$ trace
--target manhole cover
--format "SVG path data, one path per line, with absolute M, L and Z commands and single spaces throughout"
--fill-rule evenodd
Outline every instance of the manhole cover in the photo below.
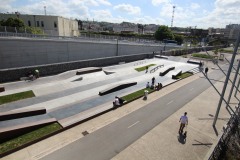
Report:
M 86 131 L 82 132 L 82 133 L 84 136 L 90 134 Z

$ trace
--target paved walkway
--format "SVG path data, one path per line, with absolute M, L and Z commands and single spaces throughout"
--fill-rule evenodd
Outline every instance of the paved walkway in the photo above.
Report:
M 117 160 L 134 159 L 138 160 L 161 159 L 203 159 L 209 151 L 212 145 L 216 143 L 218 138 L 212 127 L 213 117 L 215 113 L 219 98 L 215 90 L 211 87 L 198 96 L 164 121 L 138 140 L 124 150 L 112 159 Z M 82 132 L 87 131 L 91 133 L 134 111 L 179 88 L 198 78 L 203 78 L 203 74 L 199 73 L 195 75 L 180 81 L 160 90 L 162 91 L 150 94 L 148 100 L 144 101 L 141 99 L 135 101 L 113 111 L 100 116 L 63 132 L 40 142 L 30 146 L 3 158 L 3 160 L 11 160 L 15 159 L 28 160 L 34 160 L 38 159 L 83 137 Z M 187 110 L 189 118 L 188 135 L 185 142 L 178 137 L 179 117 Z M 219 136 L 221 134 L 223 125 L 226 124 L 229 115 L 223 104 L 216 127 Z M 223 83 L 217 81 L 216 85 L 219 90 L 222 90 Z M 237 102 L 233 97 L 231 103 Z M 228 92 L 229 87 L 227 89 Z

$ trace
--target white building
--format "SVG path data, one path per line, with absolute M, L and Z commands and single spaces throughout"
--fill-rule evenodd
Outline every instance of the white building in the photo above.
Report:
M 6 14 L 0 13 L 0 20 L 6 20 L 11 17 L 13 18 L 17 18 L 17 17 L 23 20 L 26 26 L 33 27 L 37 27 L 41 28 L 44 32 L 45 34 L 55 36 L 79 36 L 78 23 L 76 20 L 73 20 L 58 16 L 42 15 L 23 15 L 16 12 L 16 14 Z

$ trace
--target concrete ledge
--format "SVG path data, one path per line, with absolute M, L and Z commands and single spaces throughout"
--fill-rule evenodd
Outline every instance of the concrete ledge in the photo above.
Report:
M 156 58 L 164 59 L 168 59 L 168 56 L 159 55 L 155 55 Z
M 172 79 L 178 79 L 176 77 L 182 74 L 182 70 L 178 69 L 180 70 L 178 70 L 173 74 L 172 75 Z
M 34 122 L 27 123 L 13 126 L 9 127 L 5 127 L 0 129 L 0 143 L 4 142 L 12 138 L 19 136 L 23 134 L 31 131 L 45 125 L 56 122 L 56 119 L 54 118 L 51 118 L 47 119 Z
M 188 63 L 195 64 L 199 65 L 200 63 L 200 61 L 191 59 L 190 59 L 186 62 Z
M 102 71 L 102 68 L 98 67 L 89 67 L 87 68 L 83 68 L 77 71 L 76 74 L 76 75 L 80 75 L 90 73 L 101 71 Z
M 44 114 L 46 113 L 46 109 L 42 107 L 43 108 L 29 109 L 13 110 L 14 111 L 1 112 L 0 115 L 0 121 L 4 121 L 7 120 L 20 118 L 32 116 L 37 115 Z
M 5 90 L 5 88 L 1 86 L 0 87 L 0 92 L 4 92 Z
M 123 89 L 137 84 L 137 82 L 128 82 L 130 83 L 118 84 L 116 85 L 108 88 L 104 90 L 99 92 L 99 95 L 102 95 L 100 96 L 104 95 L 117 91 Z
M 162 76 L 165 76 L 168 72 L 175 69 L 175 67 L 169 67 L 171 68 L 168 68 L 164 71 L 159 73 L 161 74 L 158 75 Z

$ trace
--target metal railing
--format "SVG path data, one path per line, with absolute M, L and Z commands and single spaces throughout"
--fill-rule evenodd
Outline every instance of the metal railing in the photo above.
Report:
M 233 136 L 237 131 L 237 129 L 239 134 L 240 126 L 240 105 L 238 104 L 237 108 L 236 106 L 236 111 L 232 115 L 229 120 L 227 124 L 226 123 L 226 128 L 224 128 L 224 131 L 218 142 L 218 143 L 215 147 L 211 155 L 210 155 L 208 159 L 211 160 L 216 160 L 221 159 L 222 155 L 224 155 L 227 149 L 231 136 Z
M 12 27 L 0 26 L 0 37 L 19 37 L 26 38 L 45 39 L 51 39 L 70 40 L 79 40 L 98 41 L 102 41 L 126 43 L 131 43 L 146 44 L 146 45 L 150 44 L 159 45 L 163 43 L 160 41 L 145 39 L 141 38 L 129 37 L 124 37 L 118 36 L 106 35 L 87 33 L 81 33 L 80 36 L 76 37 L 77 36 L 57 36 L 49 34 L 47 34 L 46 33 L 42 35 L 38 34 L 31 34 L 29 30 L 23 27 L 22 28 Z M 49 33 L 51 33 L 52 32 L 48 30 Z

